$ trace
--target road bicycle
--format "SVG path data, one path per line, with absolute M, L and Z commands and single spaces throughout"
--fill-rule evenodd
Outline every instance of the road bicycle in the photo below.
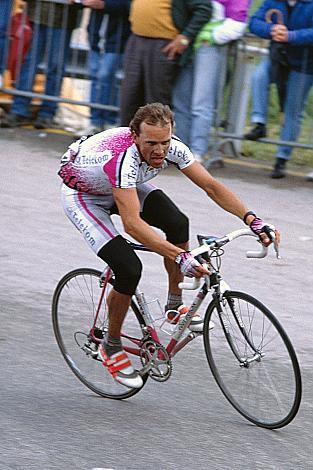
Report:
M 137 289 L 123 325 L 122 340 L 124 350 L 131 355 L 134 367 L 139 370 L 145 384 L 148 378 L 158 382 L 165 382 L 170 378 L 173 368 L 172 361 L 179 351 L 198 336 L 203 336 L 205 353 L 213 376 L 222 392 L 233 407 L 249 421 L 264 428 L 275 429 L 285 426 L 293 420 L 299 409 L 301 398 L 301 375 L 297 357 L 291 342 L 283 328 L 270 310 L 252 296 L 242 292 L 231 290 L 222 277 L 220 270 L 226 244 L 240 237 L 255 236 L 250 229 L 239 229 L 220 238 L 198 235 L 199 246 L 190 252 L 209 267 L 210 275 L 179 284 L 181 289 L 196 290 L 196 294 L 187 314 L 177 322 L 169 323 L 165 317 L 158 299 L 147 301 L 143 292 Z M 114 283 L 114 275 L 107 265 L 103 271 L 89 268 L 75 269 L 64 276 L 59 282 L 54 293 L 52 305 L 53 328 L 58 345 L 65 360 L 78 379 L 90 389 L 103 397 L 114 399 L 126 399 L 138 393 L 141 389 L 129 389 L 115 381 L 103 365 L 98 355 L 98 347 L 108 328 L 107 296 Z M 205 311 L 203 332 L 192 332 L 189 328 L 193 314 L 198 310 L 209 292 L 211 300 Z M 249 258 L 264 258 L 269 249 L 260 244 L 260 250 L 245 253 Z M 131 243 L 136 250 L 151 251 L 142 245 Z M 167 344 L 161 341 L 161 331 L 170 336 Z

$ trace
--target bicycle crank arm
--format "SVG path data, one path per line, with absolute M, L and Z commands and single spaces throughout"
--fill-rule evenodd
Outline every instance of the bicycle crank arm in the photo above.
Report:
M 152 367 L 151 363 L 149 363 L 147 364 L 139 370 L 138 371 L 139 375 L 142 377 L 148 373 L 152 368 Z

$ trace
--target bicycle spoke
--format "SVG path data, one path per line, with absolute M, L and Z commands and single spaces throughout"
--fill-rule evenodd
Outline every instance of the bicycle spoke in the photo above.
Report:
M 100 284 L 100 271 L 88 269 L 82 269 L 71 272 L 61 280 L 56 290 L 53 301 L 53 320 L 54 330 L 58 344 L 66 361 L 78 378 L 88 387 L 100 395 L 111 398 L 125 398 L 137 393 L 139 389 L 129 389 L 114 380 L 97 356 L 98 343 L 107 330 L 108 320 L 107 298 L 111 285 L 107 285 L 105 294 L 102 299 L 102 303 L 95 323 L 97 312 L 102 291 Z M 142 337 L 141 322 L 143 323 L 139 312 L 133 309 L 137 308 L 133 305 L 126 317 L 123 328 L 128 337 L 136 338 L 136 344 L 139 345 Z M 141 369 L 141 362 L 139 356 L 132 355 L 131 359 L 135 368 Z M 100 335 L 95 338 L 90 333 L 95 326 L 95 334 Z
M 250 296 L 237 292 L 226 292 L 227 302 L 221 303 L 222 313 L 230 344 L 226 339 L 222 322 L 213 303 L 209 308 L 205 319 L 204 339 L 207 356 L 214 376 L 226 397 L 235 408 L 248 419 L 258 425 L 271 428 L 281 427 L 289 423 L 294 417 L 299 407 L 301 396 L 301 380 L 298 362 L 290 341 L 281 326 L 269 311 L 261 304 Z M 209 319 L 216 324 L 213 330 L 208 329 Z

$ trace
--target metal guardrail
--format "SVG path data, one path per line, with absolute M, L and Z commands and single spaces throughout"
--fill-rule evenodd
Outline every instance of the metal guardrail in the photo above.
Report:
M 300 148 L 306 150 L 313 150 L 313 144 L 308 144 L 297 142 L 286 141 L 282 140 L 266 138 L 260 138 L 257 142 L 259 143 L 277 145 L 290 146 L 288 147 Z M 242 140 L 240 141 L 247 140 L 241 135 L 232 133 L 222 132 L 218 132 L 218 136 L 222 138 L 224 138 L 232 140 Z
M 217 124 L 213 132 L 213 147 L 212 154 L 214 159 L 218 153 L 220 146 L 228 142 L 235 157 L 239 155 L 241 144 L 244 139 L 243 135 L 246 123 L 250 97 L 250 82 L 256 60 L 268 54 L 267 42 L 247 33 L 241 40 L 230 45 L 228 58 L 231 65 L 231 75 L 226 67 L 220 81 L 219 100 L 219 105 L 216 111 L 216 124 L 224 120 L 227 124 L 221 131 L 221 126 Z M 70 49 L 70 57 L 66 64 L 63 76 L 72 79 L 90 80 L 88 61 L 89 49 L 86 30 L 88 21 L 84 16 L 77 23 L 72 38 Z M 88 99 L 72 98 L 65 96 L 51 96 L 42 92 L 30 91 L 21 91 L 13 86 L 4 86 L 0 91 L 11 96 L 23 96 L 33 99 L 44 100 L 67 104 L 111 111 L 118 113 L 119 109 L 117 106 L 111 106 L 89 101 Z M 309 143 L 289 142 L 267 138 L 259 140 L 260 144 L 267 144 L 282 145 L 299 148 L 305 150 L 313 150 L 313 144 Z M 50 3 L 54 9 L 54 4 L 60 4 L 67 5 L 67 0 L 40 0 L 43 4 Z M 44 61 L 38 68 L 38 73 L 45 74 L 46 66 Z M 116 76 L 115 85 L 119 90 L 121 78 L 121 72 Z M 228 87 L 228 100 L 225 104 L 225 87 Z M 7 36 L 8 42 L 10 34 L 8 29 Z M 20 45 L 17 49 L 21 52 L 22 48 Z M 85 14 L 88 10 L 84 8 Z
M 64 97 L 47 95 L 42 93 L 30 92 L 17 90 L 10 88 L 0 88 L 3 93 L 8 94 L 14 96 L 23 96 L 27 97 L 32 98 L 51 101 L 59 103 L 65 103 L 80 106 L 93 107 L 99 109 L 105 109 L 109 111 L 117 112 L 119 111 L 119 107 L 107 105 L 102 105 L 98 103 L 93 103 L 89 101 L 72 99 Z

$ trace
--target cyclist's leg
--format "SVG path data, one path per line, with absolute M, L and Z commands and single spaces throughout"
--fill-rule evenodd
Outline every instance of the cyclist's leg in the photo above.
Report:
M 164 232 L 168 241 L 178 246 L 184 250 L 188 250 L 189 228 L 189 220 L 170 199 L 164 192 L 156 188 L 150 184 L 146 183 L 137 188 L 139 198 L 142 203 L 142 211 L 141 216 L 147 223 L 160 229 Z M 169 259 L 164 259 L 164 263 L 168 276 L 168 296 L 164 311 L 170 311 L 177 319 L 177 308 L 183 305 L 182 296 L 182 292 L 178 285 L 183 280 L 183 276 L 177 264 Z M 197 328 L 201 330 L 204 322 L 198 316 L 194 316 L 192 322 L 192 328 L 196 329 L 197 322 Z M 186 313 L 185 309 L 180 313 Z
M 104 345 L 100 351 L 105 365 L 110 366 L 114 360 L 114 370 L 118 373 L 113 375 L 115 379 L 127 386 L 142 387 L 142 379 L 134 370 L 125 353 L 121 354 L 122 347 L 120 337 L 121 328 L 130 304 L 132 294 L 134 293 L 141 275 L 141 262 L 127 242 L 120 236 L 111 219 L 109 206 L 113 202 L 102 196 L 95 196 L 75 191 L 64 186 L 62 192 L 62 201 L 66 215 L 83 235 L 88 244 L 95 253 L 108 264 L 114 273 L 115 278 L 114 287 L 111 292 L 108 300 L 109 316 L 109 332 L 107 340 L 108 346 Z
M 189 223 L 188 219 L 178 208 L 163 191 L 154 187 L 150 184 L 146 183 L 138 187 L 138 195 L 141 202 L 142 200 L 142 211 L 141 215 L 144 220 L 151 225 L 158 228 L 164 232 L 168 241 L 184 250 L 188 250 L 189 228 Z M 181 297 L 181 291 L 178 287 L 178 283 L 182 281 L 183 277 L 177 264 L 169 259 L 165 259 L 164 262 L 168 275 L 169 281 L 169 293 Z
M 178 246 L 184 250 L 188 250 L 189 226 L 188 219 L 166 195 L 159 189 L 151 183 L 143 183 L 137 187 L 137 192 L 141 208 L 141 216 L 148 224 L 158 228 L 164 232 L 168 241 Z M 182 304 L 181 290 L 178 287 L 178 283 L 183 280 L 183 276 L 180 271 L 178 265 L 171 260 L 165 259 L 164 261 L 165 267 L 168 273 L 169 283 L 169 296 L 173 296 L 175 300 L 175 306 Z M 118 214 L 117 207 L 115 206 L 111 209 L 111 213 Z
M 107 243 L 98 251 L 98 256 L 108 264 L 114 273 L 114 288 L 111 290 L 107 300 L 109 315 L 108 336 L 104 340 L 99 349 L 99 353 L 104 363 L 117 381 L 131 388 L 140 388 L 143 384 L 142 378 L 134 369 L 127 355 L 123 350 L 121 339 L 121 331 L 123 323 L 131 302 L 131 298 L 135 291 L 141 276 L 141 262 L 133 250 L 123 237 L 119 235 Z
M 104 244 L 102 248 L 98 251 L 97 255 L 108 264 L 114 273 L 114 287 L 111 291 L 108 298 L 109 316 L 109 338 L 120 339 L 120 335 L 123 321 L 130 305 L 132 295 L 134 294 L 141 276 L 142 267 L 141 262 L 135 252 L 122 236 L 118 236 Z
M 162 230 L 165 234 L 168 241 L 174 245 L 188 247 L 189 239 L 189 221 L 186 215 L 181 212 L 180 210 L 168 196 L 161 190 L 149 183 L 145 183 L 138 186 L 137 190 L 139 199 L 141 203 L 141 217 L 149 224 Z
M 142 203 L 142 217 L 147 223 L 160 229 L 164 232 L 168 241 L 184 250 L 188 249 L 189 241 L 189 220 L 171 200 L 164 192 L 156 188 L 150 184 L 146 183 L 137 188 L 139 199 Z M 169 259 L 164 259 L 164 263 L 168 276 L 168 297 L 165 309 L 167 311 L 168 319 L 172 321 L 172 317 L 178 318 L 178 315 L 186 313 L 187 309 L 177 309 L 183 305 L 182 298 L 182 292 L 177 285 L 183 280 L 183 276 L 177 264 Z M 203 319 L 197 315 L 194 315 L 189 328 L 193 331 L 201 332 L 203 328 Z

